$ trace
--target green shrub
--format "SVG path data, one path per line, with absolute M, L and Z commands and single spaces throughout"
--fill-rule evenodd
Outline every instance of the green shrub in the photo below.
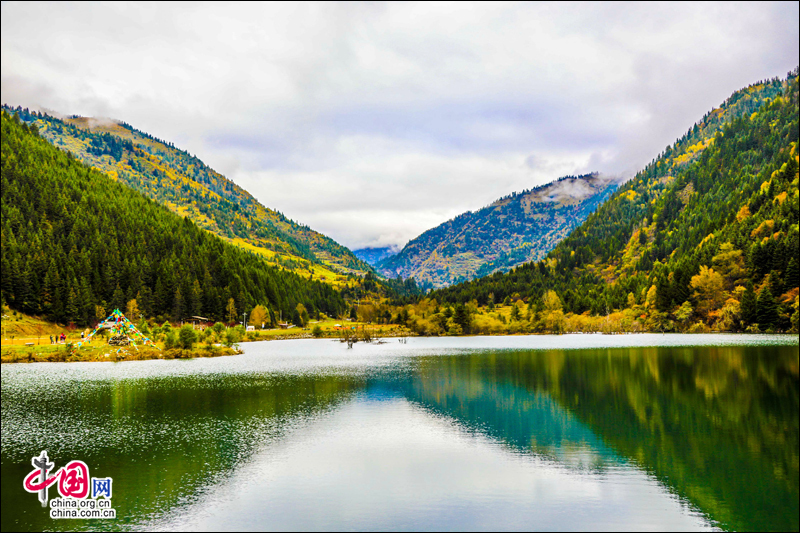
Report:
M 192 326 L 187 323 L 180 328 L 179 333 L 179 337 L 180 345 L 183 349 L 188 350 L 192 350 L 193 344 L 197 342 L 197 334 Z
M 230 328 L 225 332 L 224 342 L 225 346 L 230 347 L 239 342 L 240 338 L 235 328 Z
M 172 349 L 176 347 L 178 343 L 178 339 L 174 331 L 171 328 L 164 336 L 164 346 L 166 350 Z

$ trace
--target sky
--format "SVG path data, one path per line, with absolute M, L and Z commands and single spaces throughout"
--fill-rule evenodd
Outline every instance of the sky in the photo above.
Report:
M 252 193 L 261 203 L 350 247 L 400 246 L 425 231 L 465 211 L 478 209 L 501 197 L 570 174 L 597 172 L 622 179 L 631 177 L 734 91 L 764 78 L 782 77 L 799 63 L 798 2 L 754 3 L 341 3 L 113 3 L 109 4 L 2 2 L 1 102 L 71 114 L 118 119 L 183 148 Z

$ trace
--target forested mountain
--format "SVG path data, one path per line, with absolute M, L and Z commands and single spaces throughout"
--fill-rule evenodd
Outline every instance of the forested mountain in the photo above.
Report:
M 4 106 L 5 111 L 18 115 L 22 121 L 36 126 L 40 135 L 61 149 L 69 151 L 80 160 L 162 204 L 182 216 L 187 216 L 199 226 L 238 244 L 263 254 L 268 260 L 291 270 L 309 270 L 309 262 L 325 265 L 338 272 L 362 274 L 371 270 L 370 266 L 356 258 L 350 250 L 318 232 L 290 220 L 280 213 L 265 207 L 249 193 L 206 165 L 197 157 L 121 122 L 83 117 L 57 118 L 48 114 Z
M 796 68 L 785 80 L 775 79 L 758 83 L 735 93 L 718 109 L 714 110 L 625 185 L 541 261 L 435 292 L 438 301 L 487 303 L 514 296 L 527 300 L 531 319 L 548 318 L 545 322 L 556 328 L 564 313 L 610 316 L 622 323 L 623 329 L 678 330 L 693 326 L 699 331 L 709 327 L 725 330 L 759 329 L 786 330 L 798 320 L 798 81 Z
M 486 275 L 496 271 L 506 271 L 525 262 L 540 259 L 605 200 L 617 186 L 614 180 L 594 174 L 579 176 L 567 176 L 548 184 L 507 196 L 476 212 L 467 212 L 424 233 L 411 241 L 396 255 L 382 261 L 378 265 L 379 271 L 388 277 L 413 277 L 423 286 L 442 287 L 453 283 Z
M 369 247 L 368 248 L 364 248 L 353 250 L 354 255 L 374 267 L 380 262 L 395 255 L 398 251 L 395 247 Z
M 4 302 L 22 312 L 46 316 L 53 321 L 84 325 L 135 299 L 139 310 L 147 317 L 180 319 L 195 315 L 230 321 L 259 304 L 290 317 L 299 302 L 313 315 L 318 310 L 335 316 L 345 311 L 346 305 L 340 293 L 329 285 L 269 266 L 261 256 L 240 249 L 199 228 L 189 217 L 180 217 L 127 186 L 78 161 L 72 154 L 58 149 L 39 136 L 35 128 L 2 111 L 2 215 L 1 219 L 2 265 L 0 288 Z M 142 157 L 141 150 L 128 143 L 124 153 L 134 151 Z M 218 187 L 228 182 L 214 181 Z M 86 137 L 89 143 L 98 137 Z M 117 137 L 107 136 L 110 143 Z

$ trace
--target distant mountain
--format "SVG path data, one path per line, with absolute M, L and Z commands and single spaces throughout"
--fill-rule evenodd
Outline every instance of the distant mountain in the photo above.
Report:
M 378 270 L 387 277 L 414 277 L 421 286 L 440 287 L 486 275 L 498 271 L 507 271 L 518 265 L 541 258 L 610 196 L 617 186 L 616 180 L 596 174 L 578 176 L 567 176 L 548 184 L 507 196 L 478 211 L 465 213 L 426 232 L 411 241 L 397 254 L 378 263 Z
M 785 79 L 766 80 L 737 91 L 718 108 L 712 110 L 627 183 L 541 261 L 527 264 L 505 274 L 497 274 L 436 291 L 437 301 L 490 303 L 517 296 L 527 300 L 532 317 L 540 314 L 556 326 L 562 313 L 602 316 L 627 331 L 716 330 L 797 331 L 800 314 L 799 226 L 798 71 L 796 67 Z
M 279 212 L 264 206 L 249 193 L 206 165 L 198 158 L 123 122 L 75 116 L 62 119 L 44 113 L 3 106 L 5 110 L 18 116 L 23 122 L 35 125 L 40 135 L 62 150 L 68 151 L 80 160 L 162 204 L 181 216 L 187 216 L 200 226 L 246 249 L 260 254 L 272 263 L 297 272 L 308 271 L 331 280 L 333 273 L 311 266 L 318 265 L 342 274 L 362 274 L 372 270 L 370 266 L 358 259 L 350 250 L 308 227 L 290 220 Z
M 355 256 L 374 267 L 381 261 L 391 257 L 398 253 L 398 249 L 394 247 L 368 247 L 355 250 L 353 252 Z

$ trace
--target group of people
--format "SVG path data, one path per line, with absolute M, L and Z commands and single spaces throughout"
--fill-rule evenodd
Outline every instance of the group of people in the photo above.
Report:
M 50 343 L 52 344 L 65 342 L 66 338 L 66 336 L 63 332 L 62 334 L 53 336 L 54 335 L 50 335 Z

